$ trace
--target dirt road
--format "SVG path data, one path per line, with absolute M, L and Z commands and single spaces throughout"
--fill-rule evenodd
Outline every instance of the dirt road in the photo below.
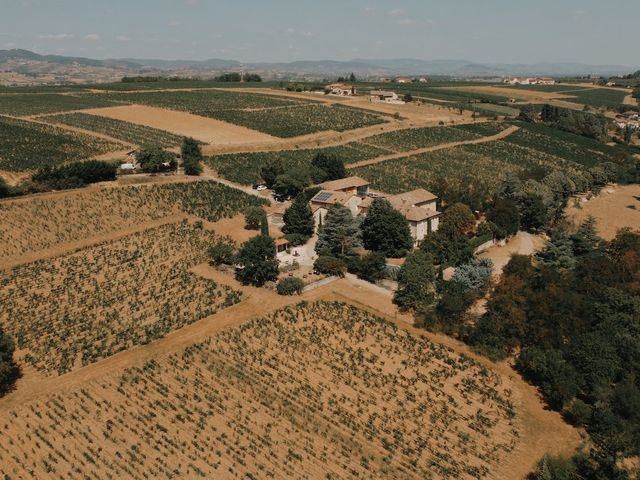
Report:
M 503 139 L 520 129 L 520 127 L 513 125 L 495 135 L 472 140 L 452 142 L 414 150 L 386 155 L 349 164 L 346 167 L 350 169 L 368 165 L 376 164 L 395 159 L 403 158 L 440 150 L 447 149 L 463 145 L 468 145 L 486 143 Z

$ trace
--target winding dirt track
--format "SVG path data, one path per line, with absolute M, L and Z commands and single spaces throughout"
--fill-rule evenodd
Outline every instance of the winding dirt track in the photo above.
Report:
M 368 165 L 376 164 L 395 159 L 410 157 L 421 154 L 455 147 L 463 145 L 481 144 L 496 141 L 507 137 L 521 128 L 515 125 L 514 124 L 496 135 L 484 137 L 478 139 L 446 143 L 414 150 L 385 155 L 370 159 L 364 160 L 346 165 L 347 169 L 351 169 Z

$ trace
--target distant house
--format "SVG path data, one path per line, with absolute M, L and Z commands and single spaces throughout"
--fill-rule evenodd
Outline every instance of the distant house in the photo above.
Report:
M 395 79 L 396 83 L 403 84 L 410 84 L 414 81 L 410 78 L 404 77 L 400 77 Z
M 508 77 L 503 80 L 503 82 L 513 85 L 552 85 L 556 83 L 555 79 L 548 77 Z
M 381 90 L 370 90 L 370 101 L 374 102 L 393 103 L 403 103 L 395 92 L 391 91 Z
M 354 86 L 349 84 L 339 83 L 336 83 L 325 86 L 325 92 L 329 94 L 340 96 L 351 96 L 356 94 L 356 90 Z
M 418 79 L 419 83 L 428 83 L 429 79 L 425 77 L 422 77 Z

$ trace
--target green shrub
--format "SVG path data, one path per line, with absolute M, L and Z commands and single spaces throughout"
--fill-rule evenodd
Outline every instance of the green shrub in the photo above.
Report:
M 331 275 L 340 277 L 344 277 L 347 269 L 345 262 L 338 258 L 330 256 L 321 256 L 314 262 L 314 268 L 319 272 L 327 275 Z
M 288 277 L 279 281 L 276 288 L 278 295 L 288 295 L 301 294 L 305 286 L 303 281 L 299 278 L 295 277 Z

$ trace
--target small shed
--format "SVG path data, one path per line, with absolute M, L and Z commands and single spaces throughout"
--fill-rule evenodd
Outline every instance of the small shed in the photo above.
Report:
M 290 242 L 286 239 L 285 238 L 281 238 L 276 240 L 275 241 L 276 254 L 285 252 L 289 246 Z

